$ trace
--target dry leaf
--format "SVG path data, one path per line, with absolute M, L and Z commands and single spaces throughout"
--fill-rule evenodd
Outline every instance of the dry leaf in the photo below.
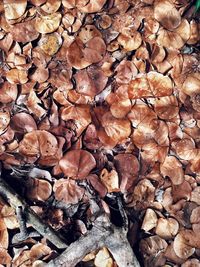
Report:
M 120 142 L 128 137 L 129 137 L 130 133 L 131 133 L 131 129 L 129 120 L 125 119 L 116 119 L 115 116 L 114 118 L 110 112 L 108 112 L 104 114 L 102 118 L 102 125 L 105 130 L 106 135 L 109 137 L 114 140 L 112 141 Z
M 52 56 L 56 53 L 57 53 L 59 49 L 62 44 L 62 39 L 60 35 L 56 32 L 55 33 L 43 35 L 41 39 L 39 40 L 38 44 L 39 46 L 47 55 Z
M 85 150 L 73 150 L 68 152 L 67 152 L 59 162 L 59 165 L 65 176 L 67 176 L 76 179 L 85 179 L 86 177 L 96 165 L 96 162 L 92 154 Z
M 147 209 L 146 213 L 145 214 L 145 218 L 144 216 L 143 222 L 141 228 L 142 229 L 146 232 L 150 231 L 151 230 L 157 226 L 157 221 L 158 221 L 156 213 L 151 209 Z
M 179 234 L 175 237 L 173 247 L 175 252 L 178 257 L 185 259 L 189 258 L 195 251 L 195 248 L 190 246 L 190 245 L 187 244 L 185 238 L 184 239 L 184 234 L 182 231 L 181 233 L 177 233 Z
M 104 169 L 101 171 L 100 178 L 102 182 L 106 187 L 109 193 L 115 192 L 119 192 L 120 191 L 119 186 L 119 178 L 117 172 L 114 170 L 113 170 L 110 172 L 109 173 L 107 169 Z
M 57 12 L 61 4 L 61 0 L 49 0 L 45 1 L 44 5 L 41 6 L 41 9 L 45 12 L 51 14 Z
M 77 92 L 84 95 L 93 97 L 100 93 L 105 87 L 108 80 L 108 79 L 104 74 L 102 70 L 96 67 L 90 67 L 84 70 L 81 70 L 75 74 L 74 78 L 75 77 L 77 88 L 76 87 Z
M 102 7 L 103 7 L 106 2 L 106 0 L 97 0 L 99 1 L 94 0 L 90 0 L 89 2 L 87 1 L 86 5 L 82 4 L 82 0 L 79 0 L 78 3 L 80 5 L 79 10 L 82 12 L 88 13 L 92 13 L 100 11 Z
M 17 87 L 15 84 L 10 84 L 9 82 L 5 81 L 4 83 L 0 84 L 0 102 L 6 104 L 11 102 L 15 100 L 16 100 L 18 92 Z
M 55 193 L 55 198 L 59 201 L 69 204 L 77 204 L 82 198 L 84 194 L 84 189 L 77 185 L 76 182 L 76 181 L 68 179 L 60 179 L 56 181 L 54 185 L 53 190 Z
M 11 28 L 11 32 L 13 40 L 17 41 L 18 42 L 22 42 L 24 43 L 36 40 L 39 36 L 39 33 L 36 31 L 35 26 L 35 19 L 32 20 L 23 22 L 16 24 Z
M 4 133 L 6 130 L 10 122 L 10 116 L 9 112 L 5 111 L 0 111 L 0 135 Z
M 177 221 L 175 219 L 171 218 L 166 219 L 164 218 L 159 218 L 157 224 L 155 231 L 155 233 L 161 237 L 161 238 L 166 239 L 172 239 L 177 234 L 179 229 L 179 225 Z
M 11 262 L 12 258 L 11 257 L 8 253 L 6 249 L 2 248 L 0 248 L 0 263 L 4 265 L 1 266 L 11 266 Z
M 31 249 L 30 250 L 30 257 L 32 261 L 37 261 L 35 260 L 41 259 L 46 256 L 50 254 L 52 250 L 46 245 L 41 243 L 40 243 L 33 245 Z
M 181 16 L 180 14 L 173 4 L 169 1 L 163 0 L 165 1 L 155 1 L 154 6 L 154 16 L 156 20 L 160 22 L 162 26 L 169 30 L 172 30 L 178 27 L 181 22 Z
M 113 265 L 113 259 L 111 258 L 109 253 L 106 247 L 103 247 L 96 255 L 94 262 L 94 263 L 96 267 L 112 267 Z
M 14 68 L 14 69 L 9 70 L 6 75 L 6 79 L 12 84 L 23 84 L 27 83 L 28 79 L 28 74 L 26 70 Z
M 164 159 L 166 160 L 162 163 L 160 168 L 161 172 L 161 173 L 164 177 L 167 176 L 169 177 L 174 185 L 180 185 L 184 180 L 184 174 L 182 165 L 178 159 L 176 157 L 172 156 L 168 156 Z
M 139 163 L 137 159 L 134 155 L 130 154 L 126 153 L 128 154 L 118 154 L 118 155 L 114 157 L 114 162 L 118 173 L 120 178 L 120 188 L 121 192 L 126 192 L 134 183 L 136 181 L 139 170 Z
M 129 30 L 122 33 L 121 33 L 117 39 L 119 44 L 123 47 L 125 51 L 130 51 L 135 50 L 139 48 L 142 42 L 142 39 L 140 33 L 134 30 Z
M 41 201 L 43 202 L 47 200 L 50 196 L 52 192 L 52 187 L 50 183 L 48 181 L 40 179 L 35 178 L 33 179 L 32 179 L 30 184 L 27 189 L 27 198 L 31 200 L 32 201 Z
M 22 133 L 33 132 L 31 131 L 37 130 L 37 126 L 35 121 L 32 116 L 26 113 L 22 112 L 17 114 L 15 114 L 11 119 L 11 123 L 10 121 L 11 128 L 17 132 Z
M 70 105 L 68 106 L 62 110 L 61 117 L 62 119 L 66 121 L 70 120 L 74 120 L 76 125 L 76 130 L 78 137 L 89 124 L 91 122 L 91 118 L 89 106 L 87 105 Z
M 3 217 L 5 224 L 8 229 L 14 229 L 19 227 L 19 224 L 17 220 L 17 217 L 16 217 L 14 208 L 11 207 L 7 205 L 4 205 L 0 212 L 2 217 Z
M 168 77 L 156 72 L 150 72 L 146 75 L 140 75 L 136 76 L 136 78 L 130 82 L 129 87 L 129 95 L 131 99 L 134 99 L 146 97 L 159 97 L 171 95 L 173 87 L 172 82 L 169 77 Z
M 20 18 L 24 13 L 26 9 L 27 4 L 27 0 L 14 1 L 12 0 L 4 0 L 4 5 L 5 15 L 6 19 L 11 20 Z
M 43 34 L 50 33 L 54 32 L 59 26 L 61 19 L 61 14 L 59 13 L 52 13 L 54 14 L 38 17 L 36 17 L 35 26 L 35 27 L 38 32 Z

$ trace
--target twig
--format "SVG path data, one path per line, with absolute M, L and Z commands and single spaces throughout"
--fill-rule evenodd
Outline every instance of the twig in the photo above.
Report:
M 137 259 L 134 254 L 132 249 L 126 237 L 126 232 L 123 228 L 119 228 L 115 226 L 110 222 L 109 218 L 105 215 L 100 215 L 96 220 L 92 229 L 84 236 L 79 239 L 73 243 L 59 256 L 55 259 L 46 264 L 43 264 L 44 267 L 75 267 L 89 252 L 94 251 L 104 246 L 108 248 L 112 254 L 116 262 L 119 267 L 141 267 Z
M 12 239 L 12 244 L 19 243 L 22 241 L 24 241 L 30 237 L 40 237 L 40 234 L 36 231 L 31 231 L 31 230 L 27 228 L 26 224 L 26 220 L 24 212 L 22 206 L 20 206 L 16 208 L 16 212 L 17 218 L 19 223 L 20 233 L 15 234 Z
M 26 219 L 27 223 L 30 223 L 33 227 L 37 231 L 43 236 L 46 238 L 59 249 L 63 249 L 67 247 L 67 246 L 64 239 L 59 236 L 52 228 L 44 223 L 31 208 L 27 205 L 25 201 L 21 199 L 19 195 L 15 193 L 11 187 L 1 178 L 0 179 L 0 194 L 11 206 L 15 208 L 22 207 L 26 215 Z
M 22 240 L 26 239 L 28 237 L 28 233 L 25 220 L 22 208 L 22 206 L 20 206 L 16 208 L 16 213 L 20 228 L 20 232 Z
M 110 251 L 119 267 L 141 267 L 135 256 L 126 236 L 127 232 L 124 228 L 117 227 L 111 223 L 107 215 L 99 215 L 93 223 L 93 226 L 91 230 L 87 232 L 87 234 L 83 236 L 68 247 L 64 242 L 52 228 L 46 225 L 39 218 L 28 206 L 10 187 L 1 177 L 0 179 L 0 195 L 4 197 L 7 202 L 14 208 L 21 207 L 26 213 L 26 221 L 31 224 L 40 234 L 44 236 L 58 248 L 66 248 L 64 252 L 55 259 L 52 260 L 48 263 L 43 264 L 44 267 L 75 267 L 89 252 L 94 251 L 104 246 L 106 246 Z M 96 210 L 96 205 L 92 208 Z

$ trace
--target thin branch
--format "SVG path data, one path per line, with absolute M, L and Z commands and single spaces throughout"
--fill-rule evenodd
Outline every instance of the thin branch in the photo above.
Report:
M 102 231 L 102 227 L 99 228 L 93 227 L 92 230 L 88 231 L 88 233 L 80 238 L 76 241 L 71 244 L 62 254 L 55 259 L 46 264 L 42 266 L 49 267 L 73 267 L 77 265 L 87 254 L 100 248 L 101 247 L 103 247 L 105 238 L 106 237 L 110 234 L 109 231 Z
M 126 236 L 127 232 L 124 228 L 117 227 L 111 223 L 107 215 L 99 215 L 93 223 L 92 229 L 79 239 L 67 247 L 67 246 L 64 242 L 52 228 L 48 226 L 42 221 L 39 218 L 28 206 L 10 187 L 1 177 L 0 179 L 0 194 L 10 205 L 16 209 L 18 207 L 22 207 L 26 214 L 26 218 L 27 222 L 31 224 L 39 233 L 45 237 L 51 242 L 58 248 L 66 248 L 64 252 L 55 259 L 52 260 L 48 263 L 43 264 L 44 267 L 75 267 L 87 254 L 100 248 L 106 246 L 110 251 L 119 267 L 140 267 L 140 265 L 136 258 L 132 249 L 128 241 Z M 96 210 L 96 206 L 92 202 L 94 210 Z
M 10 205 L 16 209 L 17 208 L 21 206 L 26 214 L 26 219 L 27 223 L 31 224 L 35 230 L 39 232 L 40 234 L 46 238 L 53 244 L 58 248 L 61 249 L 66 248 L 67 246 L 65 242 L 53 229 L 49 226 L 44 223 L 30 207 L 29 209 L 29 207 L 25 201 L 21 199 L 19 195 L 1 178 L 0 179 L 0 194 Z
M 18 206 L 16 209 L 16 213 L 20 228 L 20 230 L 21 234 L 24 239 L 28 236 L 28 233 L 25 220 L 22 208 L 22 206 Z
M 119 228 L 115 226 L 111 223 L 106 215 L 100 215 L 96 220 L 92 229 L 85 235 L 73 243 L 59 256 L 55 259 L 46 264 L 42 265 L 45 267 L 75 267 L 87 254 L 100 248 L 106 246 L 110 251 L 119 267 L 141 267 L 128 241 L 126 236 L 126 232 L 123 228 Z

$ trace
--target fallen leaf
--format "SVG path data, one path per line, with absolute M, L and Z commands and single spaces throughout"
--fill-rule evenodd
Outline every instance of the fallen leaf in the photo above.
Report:
M 92 154 L 85 150 L 74 150 L 67 152 L 59 162 L 59 165 L 65 176 L 67 176 L 76 179 L 85 179 L 86 177 L 90 172 L 96 166 L 96 162 Z
M 76 87 L 77 92 L 84 95 L 93 97 L 100 93 L 105 87 L 108 80 L 108 79 L 104 74 L 102 70 L 96 67 L 88 67 L 87 69 L 81 70 L 75 74 L 74 78 L 75 77 L 77 88 Z
M 100 177 L 100 179 L 102 182 L 106 187 L 109 193 L 115 192 L 119 192 L 120 191 L 119 186 L 119 178 L 117 172 L 114 170 L 113 170 L 109 172 L 108 171 L 107 169 L 103 169 L 101 172 Z
M 161 173 L 164 177 L 168 176 L 171 180 L 174 185 L 180 185 L 184 180 L 184 174 L 182 165 L 178 159 L 176 157 L 172 156 L 168 156 L 164 159 L 166 160 L 161 164 L 160 171 L 161 169 Z
M 181 22 L 181 16 L 180 14 L 173 4 L 169 1 L 165 1 L 155 1 L 154 6 L 154 16 L 156 20 L 160 22 L 162 26 L 169 30 L 172 30 L 178 27 Z
M 39 37 L 39 33 L 36 31 L 35 26 L 35 19 L 32 20 L 23 22 L 16 24 L 13 27 L 12 25 L 11 32 L 10 30 L 13 40 L 17 42 L 21 42 L 25 43 L 30 42 L 35 40 Z
M 141 228 L 142 229 L 146 232 L 150 231 L 151 230 L 157 226 L 157 223 L 158 219 L 156 213 L 151 209 L 147 209 L 145 214 Z
M 140 75 L 136 76 L 136 78 L 130 82 L 129 87 L 129 95 L 131 99 L 134 99 L 146 97 L 158 97 L 167 96 L 172 94 L 173 87 L 172 82 L 169 77 L 163 75 L 159 73 L 155 72 L 151 71 L 153 72 L 150 72 L 146 75 Z
M 50 33 L 54 32 L 58 28 L 61 21 L 61 17 L 62 17 L 60 13 L 54 13 L 49 15 L 38 17 L 36 17 L 35 26 L 35 27 L 38 32 L 43 34 Z
M 184 233 L 182 232 L 180 233 L 178 233 L 175 238 L 174 241 L 173 247 L 175 252 L 178 257 L 185 259 L 189 258 L 195 251 L 195 248 L 190 246 L 190 245 L 187 244 L 184 237 Z
M 55 33 L 43 35 L 39 41 L 38 44 L 39 46 L 47 55 L 52 56 L 57 53 L 62 44 L 62 39 L 60 35 L 56 32 L 53 32 Z
M 139 163 L 137 159 L 134 155 L 130 154 L 126 153 L 128 154 L 119 154 L 114 157 L 114 162 L 115 166 L 120 178 L 120 189 L 122 192 L 126 192 L 135 182 L 137 180 L 137 176 L 139 171 Z
M 94 261 L 94 263 L 96 267 L 112 267 L 113 265 L 113 259 L 111 258 L 109 253 L 106 247 L 103 247 L 96 255 Z
M 52 187 L 50 183 L 48 181 L 40 179 L 35 178 L 31 180 L 32 183 L 28 186 L 27 191 L 27 198 L 34 202 L 36 201 L 40 201 L 45 202 L 50 196 L 52 192 Z
M 27 4 L 27 0 L 21 0 L 18 2 L 11 0 L 4 0 L 4 5 L 5 15 L 6 19 L 11 20 L 20 18 L 24 13 L 26 9 Z
M 69 204 L 77 204 L 82 198 L 84 194 L 84 189 L 77 185 L 76 181 L 69 179 L 60 179 L 56 181 L 53 187 L 53 191 L 55 192 L 55 198 L 59 201 Z
M 177 221 L 173 218 L 169 218 L 167 219 L 163 218 L 159 218 L 156 226 L 155 233 L 161 237 L 161 238 L 166 239 L 166 240 L 171 239 L 177 235 L 179 229 L 179 225 Z

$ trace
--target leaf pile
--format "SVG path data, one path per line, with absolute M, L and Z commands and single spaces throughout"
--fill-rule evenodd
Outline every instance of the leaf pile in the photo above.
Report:
M 87 0 L 22 0 L 18 1 L 4 0 L 0 5 L 0 159 L 2 163 L 2 172 L 10 175 L 11 185 L 17 185 L 20 192 L 39 216 L 46 221 L 57 231 L 67 236 L 69 243 L 86 233 L 92 219 L 87 191 L 93 192 L 93 197 L 97 199 L 104 210 L 112 217 L 112 208 L 116 208 L 116 198 L 121 198 L 129 220 L 129 238 L 132 245 L 138 247 L 144 266 L 199 266 L 200 248 L 199 216 L 200 212 L 200 54 L 199 46 L 200 36 L 200 23 L 197 17 L 186 16 L 191 7 L 190 0 Z M 7 266 L 38 266 L 43 261 L 47 262 L 58 254 L 46 241 L 32 238 L 16 248 L 10 245 L 9 241 L 18 227 L 13 210 L 2 204 L 0 208 L 1 219 L 0 238 L 0 263 Z M 107 249 L 103 249 L 88 256 L 85 261 L 94 261 L 95 266 L 116 266 Z

